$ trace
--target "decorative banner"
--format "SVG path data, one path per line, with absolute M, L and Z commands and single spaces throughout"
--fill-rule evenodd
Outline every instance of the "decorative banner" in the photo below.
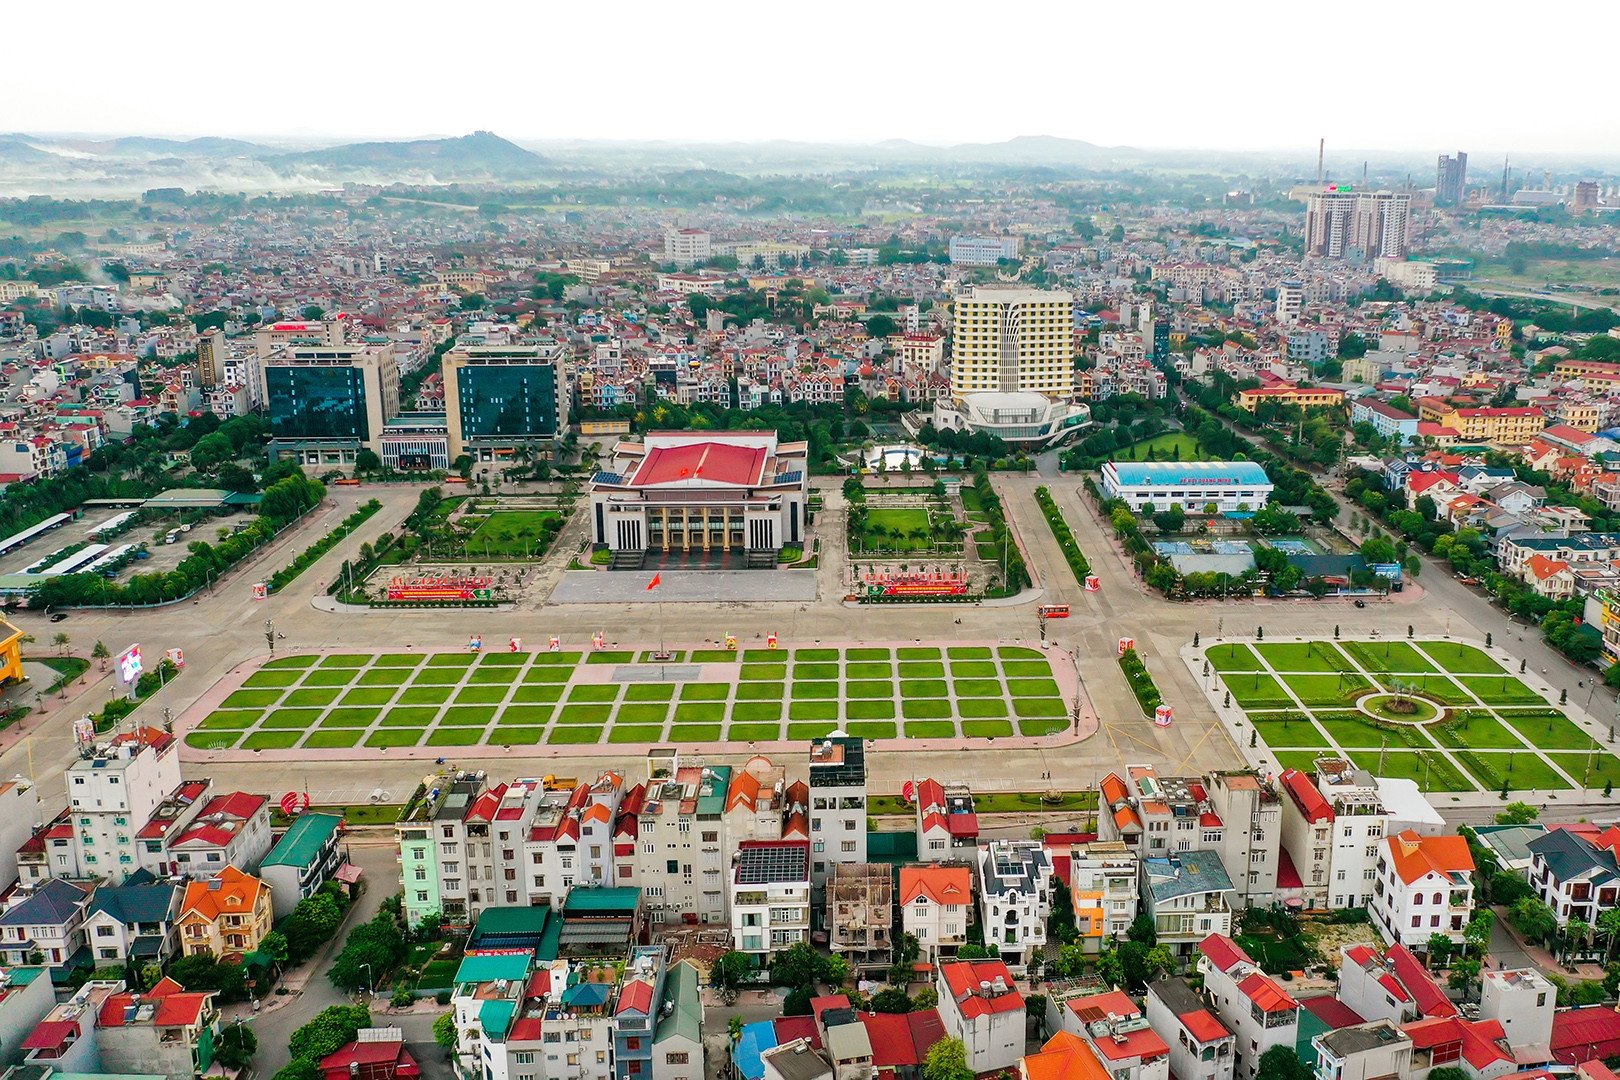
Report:
M 914 802 L 916 797 L 916 785 L 914 780 L 906 780 L 902 786 L 902 798 L 908 803 Z
M 1154 721 L 1157 726 L 1166 727 L 1171 726 L 1173 719 L 1173 710 L 1171 706 L 1161 704 L 1156 709 Z
M 560 638 L 558 635 L 551 635 L 549 639 L 549 651 L 555 653 L 561 651 Z
M 468 646 L 469 650 L 475 652 L 481 650 L 483 642 L 481 634 L 474 634 L 469 639 Z
M 185 667 L 185 661 L 183 649 L 179 648 L 170 648 L 166 650 L 166 657 L 171 664 L 177 669 L 181 669 Z
M 592 639 L 592 647 L 596 650 L 601 650 L 605 648 L 605 632 L 601 631 L 593 632 Z
M 968 578 L 964 572 L 940 570 L 936 571 L 894 572 L 884 571 L 867 572 L 860 575 L 860 581 L 869 596 L 922 596 L 965 595 L 968 590 Z
M 386 596 L 392 601 L 463 601 L 493 598 L 492 578 L 485 576 L 465 576 L 461 577 L 433 577 L 409 579 L 397 577 L 390 579 Z
M 252 598 L 256 601 L 262 601 L 267 599 L 268 595 L 268 587 L 266 583 L 262 582 L 257 582 L 252 584 Z
M 725 645 L 728 651 L 736 651 L 738 647 L 736 635 L 728 632 L 725 636 Z
M 767 648 L 773 650 L 778 649 L 778 635 L 774 632 L 772 632 L 767 635 Z
M 281 797 L 279 805 L 284 815 L 291 817 L 309 808 L 311 804 L 310 798 L 307 792 L 295 792 L 289 791 Z
M 127 684 L 133 684 L 138 680 L 144 669 L 140 647 L 138 643 L 132 645 L 118 656 L 116 660 L 117 667 L 121 680 Z
M 1099 576 L 1094 575 L 1088 575 L 1085 579 L 1084 587 L 1087 592 L 1096 592 L 1100 591 L 1101 585 Z
M 95 733 L 94 722 L 90 716 L 83 716 L 73 722 L 72 729 L 75 742 L 81 746 L 87 746 L 94 741 Z
M 1122 656 L 1128 651 L 1134 649 L 1135 642 L 1134 638 L 1122 637 L 1118 639 L 1118 655 Z
M 519 651 L 521 648 L 521 638 L 517 637 L 511 637 L 509 640 L 509 651 L 514 653 Z

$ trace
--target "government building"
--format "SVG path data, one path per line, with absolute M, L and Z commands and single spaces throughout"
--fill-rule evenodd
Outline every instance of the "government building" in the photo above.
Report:
M 781 547 L 803 543 L 808 492 L 807 447 L 804 442 L 780 443 L 773 432 L 651 432 L 640 442 L 618 442 L 610 465 L 593 478 L 590 491 L 593 541 L 615 553 L 615 567 L 640 567 L 643 554 L 681 553 L 700 558 L 680 560 L 686 564 L 774 567 Z M 734 564 L 727 558 L 733 554 L 743 558 Z

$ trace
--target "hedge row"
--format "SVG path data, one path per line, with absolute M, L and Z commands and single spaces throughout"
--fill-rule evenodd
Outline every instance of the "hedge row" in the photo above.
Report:
M 1084 585 L 1085 579 L 1090 573 L 1091 566 L 1081 550 L 1071 530 L 1046 486 L 1040 486 L 1035 489 L 1036 501 L 1041 508 L 1048 524 L 1079 584 Z
M 1152 714 L 1162 702 L 1162 698 L 1150 674 L 1134 648 L 1125 651 L 1119 658 L 1119 663 L 1145 715 Z
M 381 503 L 375 498 L 362 505 L 336 528 L 301 553 L 287 566 L 275 572 L 268 580 L 269 593 L 276 593 L 289 584 L 339 542 L 351 534 L 381 508 Z

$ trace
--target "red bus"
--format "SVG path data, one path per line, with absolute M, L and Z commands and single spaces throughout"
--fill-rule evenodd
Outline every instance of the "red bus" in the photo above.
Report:
M 1070 617 L 1070 606 L 1066 604 L 1049 604 L 1047 605 L 1041 605 L 1037 612 L 1042 616 L 1049 618 L 1066 618 Z

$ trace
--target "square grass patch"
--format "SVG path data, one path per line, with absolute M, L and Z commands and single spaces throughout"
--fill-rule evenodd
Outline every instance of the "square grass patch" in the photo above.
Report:
M 616 725 L 608 730 L 608 742 L 616 744 L 648 744 L 662 740 L 663 725 L 649 726 L 629 725 L 625 726 Z
M 483 654 L 478 664 L 482 667 L 507 667 L 522 666 L 530 660 L 532 653 L 507 651 L 505 652 L 492 652 Z
M 734 703 L 731 714 L 733 722 L 757 722 L 780 721 L 782 713 L 782 703 L 778 701 L 749 701 Z
M 389 710 L 383 717 L 381 723 L 383 727 L 426 727 L 436 718 L 440 710 L 436 708 L 399 707 Z
M 439 721 L 440 726 L 470 727 L 475 726 L 487 726 L 495 717 L 498 711 L 494 706 L 481 705 L 465 707 L 452 707 L 445 709 Z
M 959 698 L 965 697 L 974 698 L 1000 698 L 1003 694 L 1003 690 L 1000 680 L 993 679 L 959 679 L 954 682 L 953 687 L 956 694 Z
M 1499 791 L 1505 782 L 1511 792 L 1517 790 L 1566 790 L 1580 785 L 1585 758 L 1578 755 L 1579 761 L 1565 763 L 1572 774 L 1570 780 L 1560 776 L 1546 759 L 1530 751 L 1466 753 L 1458 756 L 1461 763 L 1487 790 Z
M 1008 715 L 1008 707 L 1005 701 L 997 699 L 969 699 L 957 701 L 957 713 L 964 718 L 993 718 L 1004 717 Z
M 404 689 L 398 699 L 401 704 L 443 704 L 449 700 L 455 688 L 449 686 L 412 686 Z
M 839 713 L 839 708 L 836 702 L 814 701 L 793 701 L 789 703 L 788 712 L 789 719 L 798 721 L 821 720 L 837 720 Z
M 240 733 L 236 733 L 213 731 L 208 732 L 196 731 L 185 736 L 186 745 L 203 750 L 221 750 L 230 748 L 242 737 Z
M 819 700 L 837 699 L 839 695 L 839 684 L 835 682 L 804 682 L 796 681 L 791 684 L 791 697 L 795 700 Z
M 756 648 L 752 649 L 744 649 L 741 654 L 743 665 L 758 663 L 780 663 L 786 661 L 786 653 L 776 650 Z
M 796 741 L 804 741 L 824 738 L 832 732 L 836 725 L 831 722 L 806 722 L 802 723 L 789 723 L 788 728 L 788 739 Z
M 1555 753 L 1548 755 L 1549 760 L 1559 766 L 1579 787 L 1585 780 L 1585 787 L 1592 789 L 1601 789 L 1608 783 L 1620 788 L 1620 759 L 1613 754 L 1599 753 L 1591 755 L 1589 768 L 1587 753 Z M 1514 772 L 1518 771 L 1517 761 Z
M 1412 780 L 1425 792 L 1471 792 L 1476 790 L 1475 786 L 1439 752 L 1390 751 L 1385 753 L 1371 750 L 1354 752 L 1351 756 L 1354 763 L 1380 777 L 1391 777 Z
M 281 690 L 238 690 L 229 695 L 221 704 L 223 708 L 229 709 L 242 708 L 260 708 L 272 705 L 283 695 Z
M 1011 736 L 1014 728 L 1010 722 L 1001 720 L 964 720 L 961 725 L 963 735 L 969 737 L 990 738 Z
M 1056 696 L 1060 693 L 1057 684 L 1054 679 L 1008 679 L 1008 690 L 1013 697 L 1047 697 Z
M 468 705 L 487 705 L 500 704 L 505 698 L 509 688 L 502 686 L 496 687 L 490 686 L 469 686 L 460 690 L 453 699 L 457 704 Z
M 722 731 L 721 725 L 685 724 L 687 725 L 673 725 L 670 729 L 669 739 L 673 741 L 704 743 L 720 742 Z
M 428 685 L 453 685 L 461 682 L 465 673 L 461 669 L 439 668 L 433 668 L 429 667 L 416 674 L 412 681 L 411 685 L 415 686 Z
M 611 684 L 583 684 L 572 687 L 567 696 L 567 700 L 571 702 L 596 703 L 606 703 L 615 701 L 618 697 L 619 685 Z
M 903 680 L 900 684 L 901 696 L 906 699 L 917 698 L 944 698 L 948 696 L 948 689 L 944 680 Z
M 320 667 L 335 668 L 357 668 L 365 666 L 372 658 L 369 654 L 335 654 L 324 657 L 320 662 Z
M 1546 699 L 1516 678 L 1506 677 L 1470 676 L 1465 675 L 1457 677 L 1460 683 L 1488 704 L 1544 704 Z
M 1026 719 L 1018 721 L 1019 733 L 1027 737 L 1038 737 L 1063 731 L 1068 725 L 1068 721 L 1046 718 L 1044 719 Z
M 621 704 L 615 718 L 615 724 L 663 724 L 667 719 L 671 707 L 666 703 Z
M 425 733 L 420 729 L 380 729 L 367 737 L 364 745 L 373 748 L 404 747 L 415 746 Z
M 349 706 L 374 705 L 385 705 L 395 697 L 395 690 L 388 688 L 366 688 L 362 687 L 348 691 L 341 700 L 341 704 Z
M 909 738 L 954 738 L 957 734 L 955 723 L 932 721 L 908 722 L 904 724 L 904 735 Z
M 774 681 L 779 682 L 787 678 L 787 668 L 785 664 L 745 664 L 741 670 L 741 678 L 744 682 L 755 681 Z
M 1248 719 L 1263 741 L 1270 747 L 1311 748 L 1328 748 L 1328 741 L 1310 720 L 1296 712 L 1271 715 L 1251 714 Z M 1367 745 L 1379 745 L 1375 742 Z
M 1343 644 L 1343 648 L 1359 662 L 1363 668 L 1372 671 L 1395 673 L 1433 673 L 1438 669 L 1406 641 L 1354 641 Z
M 1393 690 L 1398 684 L 1404 691 L 1413 691 L 1448 705 L 1466 706 L 1475 704 L 1474 699 L 1448 677 L 1443 674 L 1380 674 L 1377 679 L 1383 686 Z
M 676 687 L 673 683 L 659 683 L 651 684 L 631 683 L 626 688 L 624 700 L 628 702 L 667 702 L 673 699 Z
M 538 662 L 524 674 L 524 683 L 565 683 L 572 677 L 574 670 L 573 666 L 543 665 Z
M 377 657 L 374 662 L 373 667 L 400 668 L 413 668 L 420 665 L 425 657 L 421 654 L 399 653 L 387 653 Z
M 429 733 L 426 740 L 426 745 L 435 746 L 467 746 L 476 745 L 483 741 L 483 730 L 474 728 L 464 728 L 458 729 L 441 727 Z
M 905 647 L 898 650 L 898 658 L 902 661 L 916 661 L 937 660 L 941 658 L 941 652 L 940 648 L 924 647 Z
M 334 687 L 329 689 L 301 689 L 295 690 L 288 694 L 282 703 L 288 706 L 323 706 L 331 704 L 336 698 L 340 691 Z
M 1034 648 L 1022 646 L 1001 646 L 998 651 L 1001 658 L 1016 659 L 1038 657 L 1042 655 L 1040 650 Z
M 732 724 L 727 730 L 727 741 L 742 742 L 773 741 L 781 739 L 781 726 L 776 724 Z M 682 729 L 678 724 L 673 730 L 677 731 Z
M 512 667 L 481 667 L 472 671 L 467 682 L 473 684 L 489 686 L 496 685 L 504 687 L 513 684 L 517 679 L 517 672 Z
M 198 730 L 242 730 L 253 726 L 263 715 L 257 710 L 222 710 L 211 713 L 198 724 Z
M 634 662 L 635 653 L 631 651 L 610 650 L 593 652 L 588 655 L 586 662 L 590 664 L 622 664 Z
M 524 705 L 509 705 L 499 714 L 498 723 L 502 726 L 539 726 L 549 722 L 554 710 L 546 706 Z
M 876 701 L 868 700 L 852 700 L 844 703 L 844 715 L 851 720 L 892 720 L 896 714 L 895 703 L 891 700 Z
M 1304 705 L 1340 705 L 1349 703 L 1362 694 L 1372 689 L 1372 684 L 1362 676 L 1351 674 L 1315 674 L 1311 675 L 1289 674 L 1280 677 Z
M 358 730 L 317 730 L 310 733 L 301 744 L 305 749 L 345 748 L 354 746 L 359 740 L 362 733 Z
M 520 685 L 513 690 L 512 701 L 519 703 L 548 703 L 560 700 L 563 689 L 561 685 L 540 685 L 536 686 Z
M 593 725 L 602 726 L 607 723 L 611 715 L 612 707 L 608 705 L 586 704 L 565 704 L 558 710 L 557 723 L 565 725 Z
M 678 723 L 720 723 L 725 720 L 727 706 L 722 702 L 701 701 L 676 704 L 673 720 Z
M 490 741 L 491 745 L 532 745 L 537 744 L 543 740 L 546 730 L 542 727 L 499 727 L 496 731 Z
M 585 745 L 597 743 L 600 739 L 602 731 L 598 725 L 588 727 L 553 727 L 545 740 L 549 743 L 560 745 Z
M 840 660 L 840 653 L 838 649 L 815 648 L 799 649 L 794 652 L 793 657 L 795 663 L 816 662 L 836 662 Z
M 815 681 L 820 680 L 833 680 L 841 677 L 841 667 L 836 664 L 796 664 L 793 670 L 793 677 L 797 680 Z
M 951 675 L 955 678 L 996 678 L 999 673 L 998 666 L 995 662 L 981 661 L 965 661 L 950 664 Z
M 897 725 L 892 722 L 868 721 L 861 721 L 848 724 L 846 730 L 853 737 L 867 739 L 892 739 L 896 737 L 897 731 Z
M 1320 754 L 1315 751 L 1284 751 L 1273 754 L 1281 770 L 1294 769 L 1309 774 L 1315 769 L 1314 761 Z
M 737 685 L 736 696 L 737 701 L 748 700 L 758 701 L 762 700 L 779 701 L 783 700 L 786 694 L 785 685 L 781 682 L 766 682 L 762 683 L 744 683 Z
M 1013 701 L 1013 709 L 1016 716 L 1022 719 L 1041 718 L 1062 718 L 1068 716 L 1068 708 L 1060 698 L 1018 698 Z
M 466 667 L 472 665 L 477 659 L 477 655 L 470 652 L 443 652 L 429 655 L 428 664 L 435 667 Z
M 296 745 L 302 736 L 302 730 L 285 730 L 265 731 L 261 730 L 248 735 L 241 745 L 241 749 L 252 750 L 277 749 L 289 749 Z
M 264 664 L 263 668 L 274 668 L 278 669 L 291 668 L 295 669 L 312 667 L 319 658 L 311 654 L 303 654 L 301 655 L 287 656 L 271 660 Z
M 850 698 L 871 699 L 892 699 L 895 694 L 894 684 L 886 680 L 867 680 L 845 683 L 845 696 Z
M 305 677 L 301 685 L 308 687 L 339 687 L 348 686 L 356 680 L 356 674 L 353 669 L 316 669 L 309 672 Z
M 536 653 L 533 658 L 533 664 L 537 666 L 554 666 L 573 667 L 581 660 L 583 653 L 575 651 L 571 652 L 560 651 L 552 652 Z
M 1459 749 L 1523 749 L 1523 744 L 1510 729 L 1485 710 L 1459 710 L 1453 714 L 1453 719 L 1444 724 L 1431 725 L 1427 730 L 1443 745 Z M 1554 722 L 1569 723 L 1558 716 Z M 1532 745 L 1538 741 L 1532 736 Z
M 885 663 L 878 663 L 867 662 L 863 663 L 852 663 L 845 666 L 844 674 L 846 679 L 891 679 L 894 675 L 893 665 Z
M 945 663 L 932 661 L 920 662 L 910 662 L 902 661 L 899 666 L 899 674 L 902 679 L 932 679 L 943 678 L 945 674 Z
M 1339 746 L 1348 749 L 1375 749 L 1387 742 L 1399 744 L 1398 740 L 1369 720 L 1345 717 L 1319 720 L 1323 727 Z M 1270 734 L 1262 734 L 1269 745 L 1305 745 L 1297 742 L 1291 744 L 1285 741 L 1274 743 Z M 1291 724 L 1293 730 L 1300 730 L 1300 724 Z
M 1450 641 L 1420 641 L 1415 643 L 1419 649 L 1446 670 L 1456 674 L 1499 674 L 1504 669 L 1487 654 L 1472 645 Z
M 1263 670 L 1261 662 L 1247 644 L 1235 643 L 1224 643 L 1208 648 L 1206 655 L 1215 670 L 1222 672 L 1235 671 L 1250 672 Z
M 250 675 L 242 684 L 247 687 L 287 687 L 292 685 L 300 679 L 300 671 L 272 671 L 262 670 Z
M 409 680 L 411 672 L 407 669 L 400 668 L 388 669 L 378 669 L 374 668 L 361 673 L 357 686 L 399 686 L 404 684 Z
M 876 661 L 887 661 L 892 659 L 892 652 L 887 648 L 860 647 L 846 650 L 845 657 L 847 661 L 855 662 Z
M 1050 665 L 1043 660 L 1038 662 L 1026 661 L 1018 661 L 1006 662 L 1002 663 L 1002 671 L 1008 678 L 1050 678 L 1052 673 Z
M 1565 716 L 1549 709 L 1540 711 L 1529 711 L 1501 714 L 1505 721 L 1524 736 L 1533 747 L 1546 751 L 1569 750 L 1582 750 L 1592 745 L 1593 738 Z M 1516 740 L 1506 745 L 1512 748 L 1518 748 L 1520 744 Z
M 368 708 L 334 708 L 327 712 L 318 725 L 322 728 L 363 728 L 369 726 L 379 718 L 380 710 Z
M 1226 679 L 1226 689 L 1240 706 L 1249 709 L 1257 707 L 1268 708 L 1285 707 L 1293 703 L 1276 679 L 1269 675 L 1257 673 L 1242 673 Z
M 722 649 L 718 650 L 694 650 L 689 657 L 691 663 L 734 663 L 738 661 L 738 653 L 730 650 Z
M 908 719 L 944 719 L 951 716 L 951 710 L 949 702 L 943 700 L 925 699 L 904 699 L 902 703 L 902 715 Z
M 1353 670 L 1353 665 L 1333 644 L 1321 641 L 1260 643 L 1253 647 L 1267 660 L 1273 669 L 1282 672 L 1320 672 L 1327 673 Z
M 989 647 L 951 647 L 946 650 L 949 660 L 988 660 L 993 658 L 993 652 Z
M 683 701 L 724 701 L 729 695 L 731 687 L 727 684 L 707 683 L 690 683 L 682 686 L 679 697 Z

